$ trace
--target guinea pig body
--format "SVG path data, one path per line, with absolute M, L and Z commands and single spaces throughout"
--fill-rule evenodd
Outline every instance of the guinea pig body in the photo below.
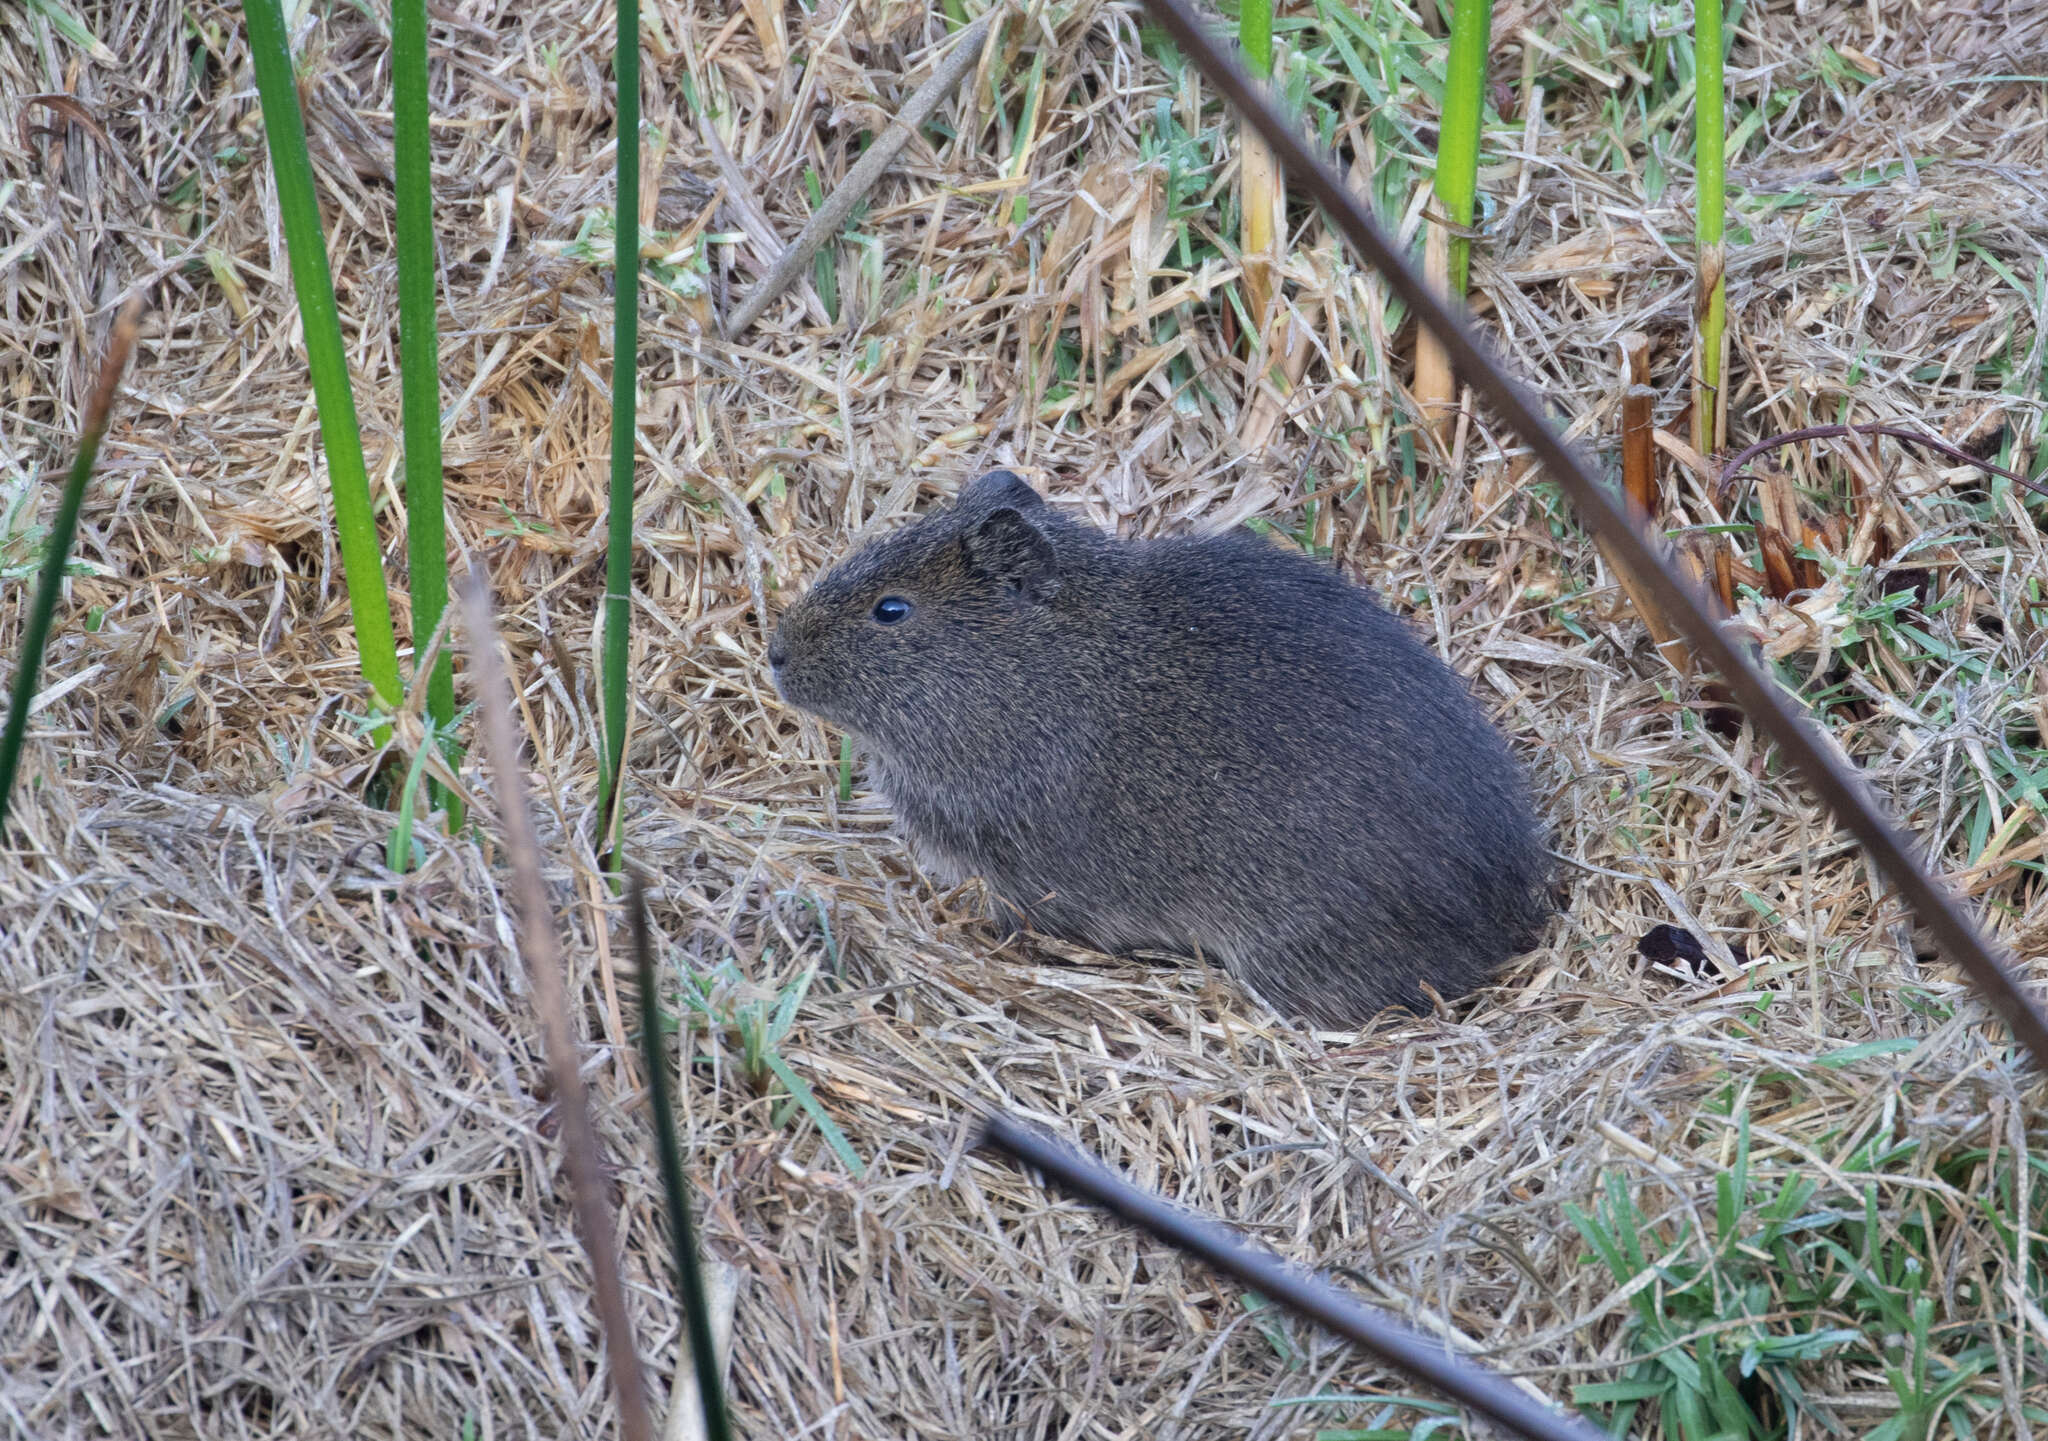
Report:
M 1356 1025 L 1389 1005 L 1421 1005 L 1423 981 L 1449 999 L 1483 983 L 1503 961 L 1535 945 L 1547 916 L 1550 861 L 1518 764 L 1459 679 L 1371 596 L 1329 567 L 1246 534 L 1124 542 L 1054 512 L 1019 477 L 997 470 L 966 488 L 958 502 L 864 548 L 833 569 L 785 614 L 770 648 L 778 686 L 789 702 L 855 732 L 871 751 L 874 776 L 921 860 L 948 882 L 982 875 L 1015 922 L 1109 950 L 1199 951 L 1287 1015 L 1325 1025 Z

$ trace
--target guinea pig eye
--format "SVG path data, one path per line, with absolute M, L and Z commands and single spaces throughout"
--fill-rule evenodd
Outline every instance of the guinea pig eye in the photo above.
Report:
M 903 598 L 894 596 L 886 596 L 877 601 L 872 611 L 873 620 L 882 625 L 891 626 L 899 624 L 908 618 L 913 610 L 912 604 Z

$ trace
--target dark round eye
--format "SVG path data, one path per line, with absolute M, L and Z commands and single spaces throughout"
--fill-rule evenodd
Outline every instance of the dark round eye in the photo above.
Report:
M 899 624 L 908 618 L 914 609 L 910 601 L 895 596 L 885 596 L 876 603 L 872 611 L 872 616 L 877 623 L 887 626 Z

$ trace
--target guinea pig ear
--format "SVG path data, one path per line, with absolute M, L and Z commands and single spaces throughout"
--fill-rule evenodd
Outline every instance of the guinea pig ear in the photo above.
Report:
M 1032 520 L 1011 505 L 994 509 L 965 535 L 963 542 L 969 564 L 978 572 L 1009 585 L 1036 602 L 1048 600 L 1059 591 L 1061 582 L 1055 550 L 1050 540 Z
M 983 474 L 963 489 L 958 500 L 963 507 L 982 510 L 992 510 L 1006 506 L 1021 511 L 1043 505 L 1043 497 L 1013 471 L 998 469 Z

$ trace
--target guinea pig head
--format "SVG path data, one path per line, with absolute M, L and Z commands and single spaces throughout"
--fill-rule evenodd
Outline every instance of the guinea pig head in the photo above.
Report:
M 996 688 L 1013 674 L 1006 660 L 1021 629 L 1056 598 L 1062 583 L 1057 527 L 1038 494 L 1011 472 L 994 470 L 965 488 L 955 503 L 864 547 L 830 570 L 785 612 L 770 643 L 769 658 L 778 690 L 786 702 L 890 747 L 913 747 L 973 723 L 1001 700 Z

